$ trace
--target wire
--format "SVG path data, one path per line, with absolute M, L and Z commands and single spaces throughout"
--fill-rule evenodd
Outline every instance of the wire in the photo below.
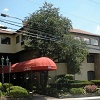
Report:
M 0 18 L 2 20 L 8 21 L 9 22 L 19 24 L 23 24 L 21 23 L 20 23 L 13 21 L 8 20 Z
M 50 31 L 49 33 L 51 34 L 47 34 L 47 33 L 40 30 L 36 30 L 40 28 L 36 27 L 38 28 L 29 30 L 30 31 L 36 32 L 41 34 L 44 35 L 45 35 L 45 34 L 54 38 L 56 37 L 60 37 L 58 36 L 52 35 Z M 6 22 L 10 20 L 5 21 L 1 20 L 0 21 L 11 25 L 17 26 L 21 28 L 22 26 L 14 24 L 8 22 Z M 24 28 L 27 29 L 29 28 Z M 38 22 L 38 24 L 39 24 L 39 23 Z
M 22 26 L 11 23 L 6 21 L 0 20 L 0 22 L 2 22 L 12 25 L 20 27 L 22 27 Z
M 92 2 L 100 5 L 100 3 L 92 0 L 88 0 Z
M 13 28 L 7 27 L 7 28 L 20 32 L 27 34 L 29 35 L 27 36 L 30 36 L 43 39 L 54 41 L 56 40 L 56 37 L 58 36 L 54 36 L 50 34 L 47 35 L 49 36 L 45 36 L 45 32 L 43 32 L 36 30 L 30 30 L 36 32 L 37 32 L 37 34 L 35 33 L 36 34 L 30 33 L 32 32 L 18 30 Z M 1 22 L 7 23 L 12 25 L 17 26 L 21 28 L 22 27 L 15 24 L 9 23 L 5 21 L 1 21 L 0 19 Z M 43 34 L 38 34 L 38 33 L 42 33 Z M 46 34 L 47 34 L 47 33 L 46 32 Z M 55 40 L 54 40 L 54 39 L 55 39 Z
M 100 24 L 100 23 L 90 20 L 86 18 L 84 18 L 80 16 L 75 15 L 71 13 L 62 11 L 63 13 L 68 14 L 75 17 L 79 18 L 83 20 L 97 24 Z M 25 0 L 32 3 L 36 3 L 37 5 L 41 5 L 40 4 L 29 0 Z M 96 2 L 92 0 L 88 0 L 95 3 L 100 4 L 100 3 Z

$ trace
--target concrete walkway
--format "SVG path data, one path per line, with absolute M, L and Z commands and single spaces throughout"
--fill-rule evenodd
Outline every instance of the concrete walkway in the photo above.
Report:
M 61 98 L 63 99 L 58 98 L 50 97 L 42 95 L 40 95 L 36 94 L 35 96 L 34 94 L 31 100 L 100 100 L 100 96 L 88 97 L 75 98 Z

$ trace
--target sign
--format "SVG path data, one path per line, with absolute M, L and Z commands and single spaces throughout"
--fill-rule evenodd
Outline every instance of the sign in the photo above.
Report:
M 31 68 L 29 67 L 25 68 L 24 67 L 24 71 L 31 70 Z

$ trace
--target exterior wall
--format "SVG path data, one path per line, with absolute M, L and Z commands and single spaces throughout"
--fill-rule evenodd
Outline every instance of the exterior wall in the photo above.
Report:
M 25 61 L 33 58 L 35 52 L 33 51 L 26 51 L 28 52 L 23 52 L 19 54 L 19 61 L 22 62 L 20 61 Z
M 94 54 L 98 53 L 96 54 L 100 53 L 100 47 L 98 46 L 87 45 L 89 53 L 96 53 Z
M 0 53 L 14 53 L 15 49 L 14 51 L 15 47 L 15 43 L 14 40 L 13 35 L 10 35 L 0 34 Z M 10 38 L 11 38 L 11 44 L 9 45 L 5 44 L 1 44 L 1 38 L 2 36 L 6 36 Z
M 81 67 L 81 73 L 80 75 L 76 74 L 75 77 L 76 80 L 88 80 L 87 75 L 87 71 L 94 71 L 95 69 L 95 75 L 96 79 L 100 79 L 100 36 L 93 36 L 89 35 L 77 34 L 73 33 L 75 37 L 76 36 L 81 37 L 83 40 L 84 36 L 86 38 L 92 39 L 90 38 L 97 39 L 99 41 L 99 45 L 98 46 L 94 46 L 89 44 L 87 45 L 89 53 L 94 53 L 95 55 L 95 62 L 93 63 L 87 63 L 86 60 L 81 64 L 83 65 L 79 67 Z M 24 49 L 22 45 L 21 44 L 21 37 L 22 35 L 20 34 L 11 35 L 9 34 L 0 34 L 0 53 L 16 53 L 23 50 Z M 67 72 L 67 67 L 66 69 L 67 64 L 63 63 L 57 63 L 57 67 L 59 68 L 55 71 L 49 71 L 50 76 L 52 77 L 51 81 L 54 81 L 55 80 L 55 76 L 57 75 L 66 74 Z M 23 61 L 28 60 L 33 58 L 34 54 L 34 52 L 33 51 L 29 51 L 27 52 L 23 52 L 19 54 L 19 61 Z M 9 45 L 5 44 L 1 44 L 1 36 L 6 36 L 11 38 L 11 44 Z M 16 37 L 19 35 L 20 37 L 20 42 L 16 44 Z M 25 41 L 24 41 L 25 43 L 27 42 Z
M 16 44 L 16 36 L 18 35 L 11 35 L 7 34 L 9 35 L 5 34 L 0 34 L 0 53 L 15 53 L 20 51 L 24 49 L 22 48 L 21 43 L 21 35 L 19 35 L 20 39 L 20 42 Z M 2 36 L 6 36 L 10 38 L 11 40 L 11 44 L 1 44 L 1 38 Z
M 95 56 L 95 60 L 94 63 L 95 61 L 94 65 L 95 73 L 95 77 L 96 79 L 100 79 L 100 54 L 96 54 Z
M 67 74 L 67 64 L 65 63 L 56 63 L 57 67 L 57 70 L 53 71 L 49 71 L 49 74 L 51 78 L 50 82 L 55 82 L 53 81 L 57 78 L 54 76 L 60 75 Z
M 94 71 L 94 63 L 87 63 L 86 58 L 85 60 L 82 64 L 81 69 L 81 74 L 75 74 L 75 80 L 88 80 L 88 77 L 87 72 L 90 71 Z M 66 68 L 67 64 L 65 63 L 56 63 L 57 65 L 57 70 L 55 71 L 49 71 L 49 76 L 50 74 L 51 78 L 50 82 L 55 82 L 53 81 L 57 78 L 54 76 L 65 74 L 67 74 L 67 66 Z
M 75 80 L 88 80 L 88 77 L 87 72 L 90 71 L 94 71 L 94 63 L 87 63 L 86 58 L 85 61 L 81 64 L 83 65 L 79 67 L 81 67 L 81 74 L 76 74 L 75 76 Z
M 23 47 L 21 45 L 21 35 L 19 35 L 19 44 L 18 42 L 17 44 L 15 43 L 15 49 L 14 53 L 18 52 L 23 50 Z M 15 42 L 16 42 L 16 38 L 18 35 L 15 35 L 14 38 L 15 38 Z

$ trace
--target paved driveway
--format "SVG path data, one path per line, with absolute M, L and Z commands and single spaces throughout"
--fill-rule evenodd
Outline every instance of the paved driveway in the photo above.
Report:
M 88 97 L 75 98 L 65 98 L 59 99 L 61 98 L 55 98 L 42 95 L 40 95 L 36 94 L 38 95 L 33 95 L 32 100 L 100 100 L 100 96 Z

